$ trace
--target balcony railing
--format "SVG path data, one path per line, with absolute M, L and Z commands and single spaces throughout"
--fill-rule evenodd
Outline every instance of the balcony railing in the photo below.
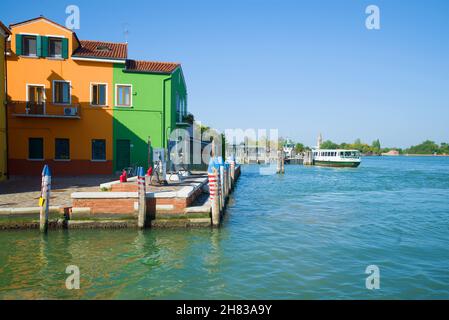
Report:
M 57 105 L 46 103 L 40 103 L 20 101 L 9 101 L 8 104 L 8 112 L 12 115 L 16 117 L 43 118 L 54 118 L 77 119 L 81 119 L 81 108 L 79 104 L 61 105 Z

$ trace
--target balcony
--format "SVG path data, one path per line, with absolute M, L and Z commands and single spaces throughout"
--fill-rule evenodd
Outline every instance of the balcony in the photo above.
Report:
M 57 105 L 46 103 L 39 103 L 20 101 L 9 101 L 8 104 L 8 111 L 11 115 L 15 117 L 32 118 L 48 118 L 71 119 L 81 119 L 80 111 L 81 113 L 81 108 L 79 104 L 61 105 Z

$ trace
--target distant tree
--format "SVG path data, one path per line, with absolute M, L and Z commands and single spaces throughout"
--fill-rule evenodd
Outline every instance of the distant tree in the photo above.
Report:
M 372 147 L 372 152 L 376 154 L 380 154 L 381 152 L 381 145 L 379 139 L 378 139 L 374 141 L 373 140 Z
M 422 143 L 418 145 L 414 146 L 412 146 L 406 150 L 407 153 L 412 154 L 432 154 L 441 152 L 439 147 L 435 142 L 430 140 L 427 140 Z
M 184 120 L 186 123 L 193 124 L 195 120 L 194 115 L 192 113 L 188 113 L 188 114 L 184 116 Z
M 440 148 L 440 153 L 443 154 L 447 154 L 445 155 L 449 154 L 449 144 L 447 143 L 441 143 Z
M 335 143 L 330 140 L 327 140 L 322 142 L 320 148 L 323 149 L 336 149 L 340 146 L 339 145 Z
M 301 153 L 305 150 L 305 146 L 301 143 L 297 143 L 295 144 L 295 148 L 294 148 L 296 153 L 299 154 L 297 153 Z

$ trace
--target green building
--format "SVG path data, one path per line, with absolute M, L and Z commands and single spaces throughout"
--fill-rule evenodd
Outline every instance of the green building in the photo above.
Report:
M 114 65 L 113 79 L 114 83 L 113 133 L 114 153 L 114 170 L 119 171 L 126 167 L 134 165 L 148 167 L 150 153 L 147 142 L 151 141 L 151 148 L 167 148 L 170 134 L 174 129 L 185 126 L 184 120 L 187 113 L 187 91 L 181 65 L 176 63 L 127 60 L 125 69 L 122 64 Z

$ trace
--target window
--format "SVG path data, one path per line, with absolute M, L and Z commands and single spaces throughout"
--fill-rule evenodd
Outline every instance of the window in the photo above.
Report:
M 37 104 L 43 104 L 45 101 L 45 87 L 41 85 L 27 85 L 27 94 L 28 94 L 27 98 L 27 102 L 29 102 Z
M 102 139 L 96 139 L 92 140 L 92 160 L 97 161 L 102 161 L 106 160 L 106 141 Z
M 23 36 L 23 50 L 22 54 L 25 56 L 29 56 L 36 57 L 37 55 L 37 37 L 35 36 Z
M 31 160 L 42 160 L 44 159 L 43 150 L 43 138 L 29 138 L 29 151 L 28 158 Z
M 70 90 L 70 82 L 62 81 L 53 81 L 53 102 L 59 104 L 69 104 L 71 103 Z
M 49 45 L 48 51 L 48 55 L 49 57 L 58 58 L 62 58 L 62 47 L 63 47 L 62 43 L 62 39 L 58 38 L 49 38 L 48 41 L 48 47 Z
M 92 84 L 91 87 L 91 105 L 96 106 L 106 106 L 107 104 L 106 99 L 107 93 L 107 85 L 105 84 Z
M 69 160 L 70 158 L 70 148 L 69 139 L 64 139 L 56 138 L 55 141 L 55 160 Z
M 116 85 L 116 106 L 131 107 L 132 105 L 132 100 L 131 96 L 132 86 L 130 85 Z

